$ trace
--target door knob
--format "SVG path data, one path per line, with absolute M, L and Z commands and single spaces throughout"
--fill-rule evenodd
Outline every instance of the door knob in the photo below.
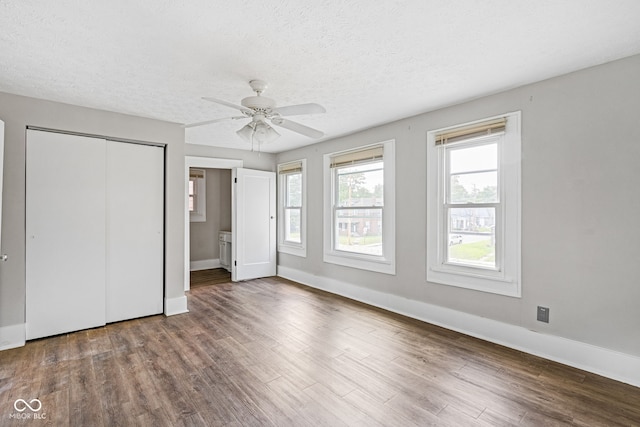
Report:
M 3 254 L 0 256 L 0 260 L 2 261 L 6 261 L 8 260 L 8 256 L 7 254 Z

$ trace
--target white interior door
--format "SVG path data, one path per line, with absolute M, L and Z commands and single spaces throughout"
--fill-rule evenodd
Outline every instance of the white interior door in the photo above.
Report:
M 232 280 L 237 281 L 272 276 L 276 274 L 276 180 L 274 172 L 262 171 L 240 168 L 233 168 L 232 173 L 232 250 L 233 257 L 232 268 Z
M 163 313 L 164 232 L 164 148 L 158 147 L 111 141 L 107 141 L 107 269 L 106 292 L 106 323 Z
M 26 171 L 26 338 L 31 339 L 99 326 L 105 324 L 105 210 L 106 164 L 105 159 L 106 141 L 102 139 L 27 130 Z

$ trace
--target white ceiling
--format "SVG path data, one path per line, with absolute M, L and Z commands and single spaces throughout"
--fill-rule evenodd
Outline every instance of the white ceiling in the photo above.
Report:
M 324 131 L 327 139 L 616 59 L 640 53 L 640 0 L 458 0 L 454 2 L 439 0 L 273 0 L 269 1 L 153 0 L 1 0 L 0 5 L 0 91 L 185 124 L 238 114 L 235 110 L 200 99 L 207 95 L 237 104 L 252 93 L 247 81 L 261 78 L 270 84 L 265 95 L 276 99 L 278 106 L 314 102 L 325 106 L 327 114 L 293 117 L 295 121 Z M 235 120 L 185 130 L 187 143 L 247 149 L 251 147 L 234 134 L 246 121 Z M 282 138 L 263 147 L 263 151 L 279 152 L 318 141 L 279 128 Z

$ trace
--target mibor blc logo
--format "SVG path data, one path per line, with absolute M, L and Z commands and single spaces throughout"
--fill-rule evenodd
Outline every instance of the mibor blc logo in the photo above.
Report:
M 39 413 L 42 409 L 42 404 L 40 400 L 35 398 L 28 401 L 24 399 L 18 399 L 15 401 L 13 406 L 17 413 L 9 414 L 9 418 L 18 419 L 46 419 L 46 413 Z

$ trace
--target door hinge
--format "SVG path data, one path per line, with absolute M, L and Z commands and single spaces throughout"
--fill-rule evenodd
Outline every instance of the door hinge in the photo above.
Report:
M 237 178 L 234 178 L 234 183 L 237 183 Z
M 234 266 L 237 266 L 237 261 L 234 261 Z

